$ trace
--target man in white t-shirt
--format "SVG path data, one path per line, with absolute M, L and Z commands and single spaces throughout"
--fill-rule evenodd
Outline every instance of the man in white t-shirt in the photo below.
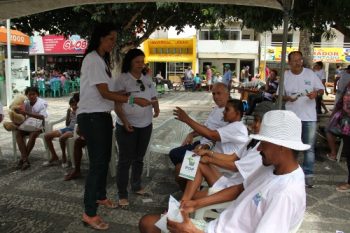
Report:
M 203 137 L 199 140 L 195 141 L 192 140 L 199 135 L 196 131 L 191 131 L 187 136 L 181 146 L 173 149 L 169 152 L 169 156 L 171 160 L 175 166 L 175 173 L 176 181 L 179 183 L 180 187 L 184 189 L 185 184 L 183 179 L 178 176 L 181 166 L 186 150 L 192 150 L 196 148 L 204 148 L 209 149 L 213 144 L 210 139 Z M 210 113 L 205 123 L 204 124 L 207 128 L 212 129 L 217 129 L 227 125 L 228 123 L 223 120 L 223 114 L 224 108 L 226 104 L 229 99 L 229 93 L 226 86 L 222 82 L 214 85 L 212 89 L 212 93 L 213 99 L 216 105 Z
M 322 95 L 324 91 L 324 87 L 321 81 L 311 69 L 305 68 L 303 66 L 303 59 L 301 51 L 294 51 L 288 54 L 288 63 L 291 69 L 287 71 L 286 70 L 284 84 L 285 90 L 282 94 L 286 109 L 295 113 L 302 121 L 302 141 L 311 146 L 310 149 L 304 152 L 304 157 L 303 168 L 306 179 L 306 185 L 309 187 L 313 187 L 314 165 L 315 158 L 314 145 L 317 123 L 316 103 L 315 99 L 318 95 Z
M 326 81 L 326 74 L 324 69 L 323 68 L 323 63 L 322 61 L 318 61 L 314 64 L 313 69 L 313 70 L 316 75 L 320 80 L 324 86 L 326 95 L 328 95 L 327 89 L 325 85 Z M 318 95 L 316 99 L 316 108 L 317 114 L 322 114 L 322 107 L 325 111 L 325 113 L 328 113 L 328 110 L 325 105 L 323 101 L 323 95 Z
M 228 206 L 220 215 L 217 219 L 208 223 L 201 221 L 191 219 L 182 211 L 183 219 L 182 223 L 175 222 L 168 219 L 167 226 L 170 232 L 175 233 L 185 232 L 198 233 L 206 232 L 211 233 L 287 233 L 296 228 L 301 222 L 305 213 L 306 203 L 306 196 L 304 178 L 304 174 L 298 163 L 294 150 L 298 151 L 310 148 L 311 146 L 301 143 L 301 131 L 302 127 L 300 119 L 292 112 L 283 110 L 277 110 L 266 113 L 263 119 L 260 134 L 251 135 L 251 138 L 262 141 L 258 148 L 262 157 L 262 162 L 264 166 L 261 167 L 244 182 L 244 190 L 237 199 Z M 161 232 L 153 224 L 158 220 L 159 216 L 153 215 L 147 215 L 140 220 L 139 227 L 141 233 L 146 233 Z

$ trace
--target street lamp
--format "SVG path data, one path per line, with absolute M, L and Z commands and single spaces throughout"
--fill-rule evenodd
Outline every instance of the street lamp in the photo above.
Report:
M 286 52 L 287 48 L 288 30 L 289 20 L 291 13 L 292 8 L 293 10 L 294 0 L 278 0 L 282 6 L 284 14 L 283 19 L 283 38 L 282 45 L 281 66 L 281 75 L 279 87 L 278 105 L 278 109 L 282 109 L 282 98 L 284 94 L 284 77 L 286 62 Z

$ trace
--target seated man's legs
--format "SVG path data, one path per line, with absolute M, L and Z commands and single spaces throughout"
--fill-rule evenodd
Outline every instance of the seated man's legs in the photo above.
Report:
M 155 226 L 155 224 L 161 217 L 160 215 L 154 214 L 149 214 L 142 217 L 139 222 L 139 229 L 140 233 L 159 233 L 161 232 L 159 228 Z
M 66 142 L 68 138 L 73 137 L 73 133 L 72 131 L 69 131 L 62 133 L 59 139 L 60 146 L 62 151 L 62 163 L 65 164 L 67 163 L 66 152 Z
M 49 162 L 51 162 L 59 160 L 59 159 L 53 145 L 52 140 L 57 137 L 60 137 L 61 135 L 61 134 L 60 130 L 56 130 L 51 132 L 45 133 L 44 139 L 47 146 L 51 154 L 51 158 Z
M 200 163 L 198 167 L 197 174 L 196 172 L 195 178 L 193 181 L 189 180 L 187 182 L 185 190 L 183 195 L 182 200 L 190 200 L 193 198 L 201 184 L 204 177 L 207 182 L 209 186 L 212 186 L 222 175 L 216 168 L 210 165 L 206 164 Z
M 75 141 L 74 146 L 74 160 L 75 166 L 74 170 L 65 176 L 64 180 L 67 181 L 69 180 L 74 179 L 80 176 L 80 169 L 82 154 L 82 148 L 86 146 L 86 142 L 82 137 L 78 137 Z

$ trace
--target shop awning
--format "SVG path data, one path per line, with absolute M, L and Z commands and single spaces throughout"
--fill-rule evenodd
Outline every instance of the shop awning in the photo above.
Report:
M 15 30 L 11 30 L 11 44 L 14 45 L 20 45 L 29 46 L 30 44 L 30 37 L 27 35 L 19 31 Z M 7 29 L 4 27 L 0 27 L 0 43 L 2 43 L 6 44 L 7 42 Z
M 53 1 L 45 0 L 0 0 L 0 20 L 15 18 L 28 15 L 56 9 L 61 8 L 89 4 L 117 3 L 140 2 L 155 2 L 155 0 L 57 0 Z M 215 0 L 215 4 L 234 4 L 239 5 L 258 6 L 278 9 L 282 10 L 281 0 Z M 178 0 L 176 2 L 206 3 L 212 4 L 214 2 L 212 0 Z M 157 2 L 169 2 L 169 0 L 157 0 Z

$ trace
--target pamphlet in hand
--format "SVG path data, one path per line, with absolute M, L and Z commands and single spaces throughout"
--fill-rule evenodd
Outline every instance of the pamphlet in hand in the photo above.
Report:
M 179 176 L 193 181 L 195 177 L 198 167 L 200 160 L 200 156 L 196 156 L 196 155 L 194 152 L 190 151 L 186 151 L 186 152 L 181 168 L 179 175 Z
M 168 206 L 168 212 L 159 219 L 155 224 L 162 232 L 168 233 L 169 231 L 167 228 L 167 219 L 169 219 L 173 221 L 181 223 L 182 221 L 183 223 L 183 218 L 180 211 L 180 204 L 175 198 L 170 195 Z

